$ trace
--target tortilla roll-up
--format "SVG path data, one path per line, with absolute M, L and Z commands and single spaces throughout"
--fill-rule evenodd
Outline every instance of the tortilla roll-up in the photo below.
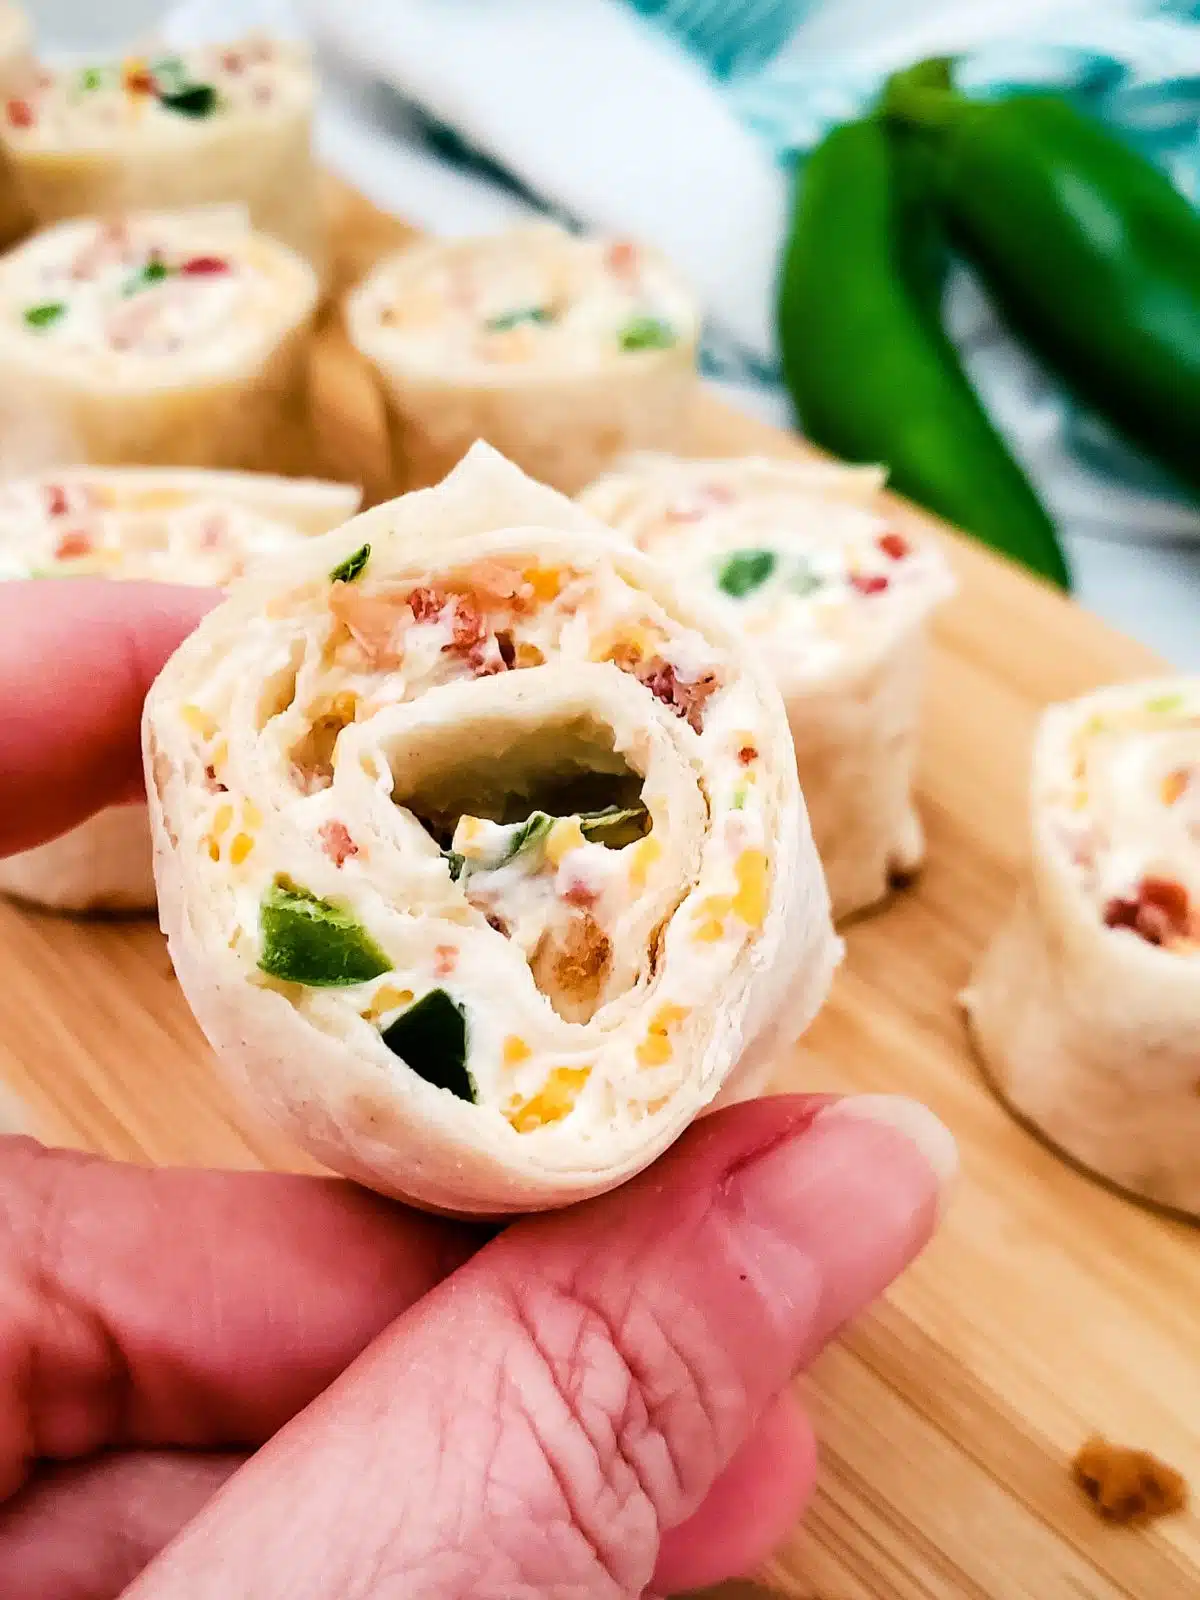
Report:
M 560 1205 L 613 1188 L 649 1163 L 705 1108 L 760 1089 L 775 1050 L 800 1035 L 825 997 L 839 950 L 795 772 L 784 709 L 770 677 L 713 609 L 676 593 L 670 575 L 480 443 L 441 486 L 384 504 L 246 579 L 175 653 L 146 700 L 144 742 L 161 918 L 178 978 L 203 1030 L 248 1100 L 328 1168 L 432 1210 L 489 1216 Z
M 344 485 L 250 474 L 144 469 L 74 468 L 0 484 L 0 581 L 82 576 L 154 581 L 221 588 L 236 580 L 248 563 L 341 524 L 358 508 L 359 491 Z M 148 820 L 143 804 L 108 809 L 46 845 L 0 860 L 0 891 L 60 911 L 150 911 L 155 903 Z
M 538 223 L 488 237 L 421 242 L 383 260 L 349 298 L 345 320 L 351 341 L 375 370 L 388 406 L 396 487 L 415 488 L 439 482 L 477 439 L 486 440 L 538 480 L 573 494 L 627 449 L 677 447 L 694 392 L 698 312 L 691 294 L 660 254 L 627 242 L 574 236 L 550 223 Z
M 978 964 L 963 1000 L 974 1040 L 990 1077 L 1008 1106 L 1074 1160 L 1129 1193 L 1198 1218 L 1200 1196 L 1200 679 L 1166 679 L 1107 688 L 1045 712 L 1035 744 L 1031 790 L 1031 869 L 1015 909 Z
M 932 542 L 897 532 L 877 506 L 884 475 L 875 468 L 756 459 L 690 461 L 645 454 L 623 462 L 579 497 L 585 507 L 711 599 L 762 650 L 787 706 L 802 789 L 837 920 L 875 904 L 922 863 L 924 837 L 911 795 L 918 740 L 926 624 L 931 611 L 954 590 L 948 567 Z
M 34 80 L 35 70 L 32 57 L 32 31 L 28 16 L 23 8 L 6 0 L 0 0 L 0 96 L 5 109 L 5 121 L 10 123 L 15 114 L 20 119 L 25 94 Z M 0 139 L 0 248 L 6 247 L 28 230 L 32 222 L 30 209 L 24 197 L 13 160 Z
M 0 259 L 0 463 L 10 475 L 70 462 L 110 465 L 138 464 L 285 471 L 301 468 L 308 439 L 307 347 L 318 291 L 310 266 L 277 242 L 251 230 L 238 207 L 173 213 L 134 213 L 122 219 L 68 221 L 34 236 Z
M 300 45 L 262 34 L 179 52 L 40 68 L 21 93 L 8 99 L 0 129 L 7 158 L 27 206 L 40 227 L 71 218 L 233 203 L 245 205 L 254 228 L 282 242 L 320 269 L 324 253 L 317 175 L 310 138 L 314 87 L 309 55 Z

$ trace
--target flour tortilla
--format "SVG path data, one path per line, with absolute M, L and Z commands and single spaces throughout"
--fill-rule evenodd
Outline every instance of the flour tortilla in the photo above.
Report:
M 98 240 L 105 225 L 89 219 L 66 222 L 35 235 L 0 261 L 0 466 L 7 476 L 59 464 L 150 465 L 302 472 L 310 456 L 311 435 L 307 391 L 307 349 L 318 297 L 317 279 L 308 264 L 271 238 L 252 232 L 245 211 L 235 207 L 128 215 L 118 223 L 141 252 L 163 252 L 171 260 L 223 258 L 240 269 L 230 277 L 231 295 L 214 328 L 196 327 L 180 312 L 179 348 L 160 354 L 112 347 L 93 317 L 73 345 L 64 347 L 56 329 L 30 329 L 25 313 L 47 295 L 42 275 L 47 266 L 59 271 Z M 105 315 L 127 315 L 136 303 L 114 288 Z M 145 290 L 142 302 L 164 291 L 161 286 Z
M 1183 735 L 1167 727 L 1164 737 L 1188 740 L 1180 759 L 1193 758 L 1200 719 L 1200 680 L 1166 679 L 1107 689 L 1045 713 L 1035 746 L 1031 795 L 1031 859 L 1029 873 L 1015 907 L 979 961 L 963 999 L 972 1035 L 989 1076 L 1009 1106 L 1074 1160 L 1128 1193 L 1197 1218 L 1200 1209 L 1200 945 L 1160 949 L 1124 927 L 1106 926 L 1104 907 L 1069 854 L 1069 841 L 1097 828 L 1100 870 L 1107 859 L 1120 873 L 1124 855 L 1135 861 L 1156 820 L 1147 806 L 1144 831 L 1135 815 L 1084 803 L 1072 814 L 1057 797 L 1070 793 L 1079 740 L 1088 740 L 1094 720 L 1121 717 L 1143 704 L 1179 700 Z M 1151 860 L 1159 873 L 1180 877 L 1196 892 L 1194 843 L 1171 859 L 1169 849 Z
M 273 94 L 265 104 L 246 100 L 201 119 L 161 112 L 154 97 L 143 97 L 140 113 L 103 125 L 87 115 L 88 101 L 80 98 L 78 64 L 44 68 L 48 80 L 32 97 L 35 119 L 29 128 L 8 128 L 4 140 L 8 162 L 28 212 L 41 228 L 74 217 L 119 215 L 138 210 L 176 210 L 216 204 L 245 205 L 253 226 L 307 259 L 323 275 L 326 251 L 319 202 L 318 175 L 312 147 L 313 74 L 308 52 L 296 43 L 276 39 L 264 42 L 273 54 L 269 72 Z M 178 53 L 190 81 L 221 79 L 221 57 L 258 48 L 259 41 L 250 38 Z M 67 127 L 55 123 L 59 110 L 66 112 Z M 120 74 L 122 63 L 103 64 Z
M 687 460 L 645 452 L 621 463 L 580 495 L 580 504 L 708 595 L 763 653 L 784 697 L 811 825 L 829 885 L 835 921 L 876 905 L 920 867 L 925 841 L 911 791 L 919 734 L 928 618 L 954 590 L 947 563 L 932 542 L 904 535 L 904 557 L 893 559 L 877 547 L 879 539 L 896 535 L 879 501 L 883 472 L 839 464 L 763 459 Z M 728 562 L 740 559 L 773 563 L 764 585 L 740 597 L 725 593 L 718 582 Z M 861 594 L 844 584 L 843 567 L 863 563 L 889 586 L 877 594 Z M 792 587 L 789 567 L 797 563 L 813 585 L 823 572 L 824 581 L 805 594 Z
M 706 1108 L 761 1089 L 777 1051 L 798 1036 L 823 1001 L 839 951 L 798 787 L 784 708 L 769 676 L 711 607 L 676 592 L 668 574 L 609 535 L 581 511 L 480 444 L 442 486 L 380 506 L 246 579 L 171 659 L 146 702 L 144 739 L 161 919 L 179 979 L 199 1022 L 245 1099 L 329 1168 L 433 1211 L 492 1216 L 560 1205 L 613 1188 L 652 1161 Z M 568 1020 L 559 1009 L 573 974 L 541 991 L 517 941 L 484 920 L 406 799 L 520 782 L 504 769 L 536 759 L 569 763 L 583 730 L 642 775 L 653 831 L 626 852 L 593 851 L 612 885 L 609 991 L 587 1020 Z M 371 982 L 332 989 L 266 977 L 258 907 L 282 877 L 298 890 L 336 903 L 383 950 L 390 969 Z M 426 1080 L 383 1043 L 375 1008 L 405 1007 L 440 987 L 465 1007 L 476 1105 Z M 443 661 L 457 649 L 446 622 L 458 599 L 520 571 L 523 613 L 510 636 L 520 660 L 524 627 L 543 630 L 544 663 L 482 676 Z M 610 612 L 618 638 L 637 616 L 692 679 L 710 664 L 720 683 L 692 727 L 604 649 Z M 362 611 L 361 631 L 380 601 L 392 606 L 382 638 L 404 637 L 399 666 L 353 667 L 363 646 L 329 627 L 333 569 L 369 544 L 365 568 L 335 599 Z M 352 681 L 365 708 L 319 759 L 308 741 L 315 708 Z M 229 747 L 220 793 L 205 795 L 200 766 L 218 741 Z M 736 752 L 750 736 L 757 742 L 753 793 L 733 803 L 742 775 Z M 541 864 L 524 885 L 560 886 Z M 734 897 L 708 892 L 737 880 Z
M 352 515 L 361 498 L 354 487 L 312 480 L 288 480 L 267 475 L 139 468 L 118 469 L 70 468 L 26 482 L 0 484 L 0 576 L 8 576 L 24 547 L 32 566 L 47 572 L 55 565 L 42 547 L 56 519 L 45 516 L 22 525 L 22 502 L 43 502 L 48 488 L 64 491 L 70 503 L 84 495 L 104 495 L 105 512 L 120 528 L 123 519 L 160 515 L 165 519 L 181 510 L 209 507 L 244 512 L 243 526 L 258 527 L 272 545 L 293 536 L 322 534 Z M 108 809 L 49 843 L 0 860 L 0 892 L 47 909 L 76 913 L 153 911 L 155 904 L 151 843 L 145 806 L 131 805 Z M 184 568 L 158 575 L 182 583 L 197 581 L 196 574 Z M 77 533 L 82 521 L 77 513 L 62 519 Z M 107 573 L 118 581 L 123 577 L 119 563 Z
M 695 360 L 699 318 L 691 295 L 657 253 L 642 248 L 637 256 L 676 336 L 669 347 L 623 351 L 603 310 L 613 287 L 605 275 L 600 241 L 574 238 L 552 224 L 536 224 L 490 238 L 420 242 L 382 261 L 348 299 L 345 318 L 351 341 L 373 366 L 388 407 L 397 488 L 409 489 L 438 483 L 476 440 L 486 440 L 539 481 L 573 494 L 625 451 L 642 448 L 668 449 L 679 445 L 696 391 Z M 518 327 L 497 337 L 527 342 L 529 351 L 521 359 L 476 357 L 470 338 L 485 328 L 483 305 L 461 312 L 441 294 L 442 279 L 452 284 L 467 273 L 481 296 L 495 295 L 501 282 L 515 282 L 515 298 L 561 295 L 567 309 L 560 333 Z M 469 337 L 465 349 L 449 341 L 439 350 L 440 318 Z M 385 319 L 416 317 L 419 310 L 429 317 L 429 336 L 408 320 L 399 330 Z M 637 302 L 616 291 L 615 322 Z

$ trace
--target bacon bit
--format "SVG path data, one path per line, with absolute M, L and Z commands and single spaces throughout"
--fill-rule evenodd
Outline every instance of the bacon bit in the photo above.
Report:
M 436 976 L 443 977 L 451 975 L 456 968 L 458 957 L 458 951 L 456 947 L 451 945 L 440 945 L 435 947 L 434 958 L 434 971 Z
M 452 644 L 448 647 L 464 653 L 483 642 L 487 635 L 486 625 L 478 605 L 466 595 L 453 595 Z
M 1071 1462 L 1071 1477 L 1105 1520 L 1120 1524 L 1143 1523 L 1178 1511 L 1186 1505 L 1188 1496 L 1186 1481 L 1180 1473 L 1148 1452 L 1116 1445 L 1099 1436 L 1094 1436 L 1081 1447 Z
M 859 593 L 868 596 L 883 592 L 889 587 L 890 579 L 885 575 L 872 575 L 857 573 L 852 573 L 849 578 L 850 585 Z
M 342 867 L 345 861 L 359 853 L 359 848 L 353 841 L 345 824 L 339 820 L 331 820 L 323 823 L 318 831 L 326 853 L 338 868 Z
M 880 536 L 876 541 L 879 549 L 892 559 L 898 561 L 905 558 L 911 551 L 911 547 L 908 541 L 899 533 L 889 532 Z
M 507 669 L 513 669 L 516 659 L 516 652 L 511 632 L 507 630 L 499 630 L 496 635 L 496 640 L 502 661 Z
M 416 622 L 421 623 L 435 620 L 443 608 L 445 601 L 434 589 L 427 587 L 418 587 L 409 594 L 407 603 L 412 610 Z
M 64 560 L 82 557 L 91 553 L 94 548 L 94 539 L 83 530 L 73 529 L 62 534 L 58 540 L 55 549 L 56 559 Z
M 207 788 L 214 793 L 223 793 L 228 792 L 227 786 L 217 778 L 216 768 L 210 764 L 205 767 L 204 772 Z
M 490 912 L 485 914 L 485 919 L 491 928 L 503 936 L 508 937 L 510 933 L 509 924 L 498 913 Z
M 1189 896 L 1185 887 L 1170 880 L 1148 877 L 1139 884 L 1134 898 L 1114 897 L 1105 907 L 1103 917 L 1106 926 L 1116 929 L 1123 928 L 1134 932 L 1151 945 L 1160 946 L 1187 935 L 1189 931 Z
M 52 517 L 64 515 L 69 511 L 69 501 L 66 491 L 61 485 L 46 485 L 43 491 L 45 499 L 47 514 Z
M 228 273 L 231 269 L 228 260 L 214 256 L 199 256 L 188 259 L 180 266 L 179 271 L 182 276 L 197 277 L 216 276 Z
M 634 675 L 658 699 L 680 717 L 685 719 L 696 733 L 703 732 L 703 706 L 719 686 L 716 672 L 709 672 L 692 682 L 680 681 L 673 665 L 656 656 L 648 662 L 634 666 Z
M 33 126 L 35 119 L 34 111 L 29 101 L 22 99 L 11 99 L 7 102 L 6 113 L 8 122 L 14 127 L 25 128 Z
M 759 753 L 756 747 L 748 744 L 740 748 L 737 753 L 737 758 L 740 764 L 744 766 L 748 766 L 754 762 L 758 757 Z
M 616 274 L 623 277 L 632 275 L 638 264 L 638 250 L 636 245 L 628 240 L 617 240 L 610 244 L 606 256 L 606 266 Z

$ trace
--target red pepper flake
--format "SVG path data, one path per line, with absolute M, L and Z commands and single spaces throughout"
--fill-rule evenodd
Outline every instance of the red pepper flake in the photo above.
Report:
M 745 745 L 737 752 L 737 758 L 740 764 L 744 766 L 749 766 L 752 762 L 758 758 L 759 753 L 756 747 L 752 745 Z
M 127 92 L 131 94 L 154 94 L 158 91 L 154 77 L 149 71 L 142 69 L 126 71 L 124 82 Z
M 606 257 L 606 264 L 611 271 L 620 276 L 629 276 L 635 269 L 638 262 L 638 251 L 636 245 L 628 240 L 617 240 L 610 245 Z
M 434 589 L 427 587 L 418 587 L 409 594 L 407 603 L 412 609 L 416 623 L 423 623 L 434 620 L 440 613 L 445 603 Z
M 1103 919 L 1107 927 L 1128 929 L 1152 945 L 1160 946 L 1175 938 L 1184 937 L 1189 931 L 1190 902 L 1186 887 L 1171 880 L 1147 876 L 1138 886 L 1133 898 L 1115 896 L 1104 908 Z
M 596 890 L 586 882 L 578 878 L 574 878 L 566 885 L 561 894 L 563 901 L 572 906 L 585 909 L 591 908 L 596 902 L 599 895 Z
M 69 501 L 65 488 L 59 485 L 46 485 L 43 490 L 47 514 L 52 517 L 65 515 L 69 508 Z
M 30 102 L 24 99 L 10 99 L 6 106 L 6 116 L 10 125 L 20 128 L 28 128 L 34 125 L 35 119 L 34 110 Z
M 94 539 L 83 530 L 75 529 L 66 532 L 60 536 L 55 548 L 56 559 L 64 560 L 86 556 L 91 553 L 94 547 Z
M 911 547 L 908 541 L 901 535 L 895 532 L 889 532 L 880 536 L 877 541 L 878 548 L 894 560 L 902 560 L 911 552 Z
M 440 945 L 435 947 L 434 958 L 434 972 L 437 977 L 446 977 L 453 973 L 457 964 L 458 952 L 457 947 L 450 945 Z
M 221 65 L 228 73 L 237 74 L 244 70 L 245 62 L 243 56 L 238 52 L 231 50 L 225 52 L 221 57 Z
M 318 831 L 326 853 L 338 868 L 348 859 L 359 853 L 359 848 L 353 841 L 345 824 L 339 820 L 330 820 L 323 823 Z
M 179 268 L 180 273 L 185 276 L 201 277 L 223 275 L 231 270 L 228 260 L 214 256 L 197 256 L 185 261 Z
M 215 768 L 211 763 L 205 767 L 205 776 L 207 787 L 213 792 L 228 792 L 227 787 L 224 783 L 218 780 Z
M 858 573 L 852 573 L 849 579 L 850 585 L 858 592 L 866 596 L 877 594 L 886 590 L 889 586 L 890 579 L 884 575 L 874 575 Z

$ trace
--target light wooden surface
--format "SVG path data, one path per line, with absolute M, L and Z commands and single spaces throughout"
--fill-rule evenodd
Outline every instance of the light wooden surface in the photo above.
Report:
M 882 1305 L 835 1346 L 803 1385 L 823 1448 L 821 1486 L 807 1520 L 754 1585 L 728 1585 L 722 1600 L 1091 1600 L 1179 1600 L 1200 1595 L 1200 1510 L 1134 1533 L 1101 1525 L 1070 1484 L 1066 1461 L 1091 1431 L 1154 1450 L 1200 1487 L 1200 1233 L 1137 1209 L 1070 1170 L 1012 1122 L 985 1091 L 968 1051 L 954 996 L 1008 901 L 1023 854 L 1025 774 L 1035 714 L 1046 703 L 1154 667 L 1144 651 L 974 546 L 950 539 L 962 591 L 937 622 L 919 792 L 929 835 L 929 864 L 917 887 L 848 932 L 849 956 L 827 1008 L 780 1075 L 781 1086 L 912 1093 L 930 1104 L 959 1137 L 965 1175 L 939 1239 Z M 149 924 L 76 924 L 0 906 L 0 1069 L 42 1137 L 138 1160 L 226 1165 L 303 1165 L 281 1141 L 248 1129 L 229 1105 L 173 979 L 161 938 Z M 376 398 L 330 330 L 316 370 L 326 449 L 387 476 Z M 797 443 L 705 401 L 699 407 L 691 447 L 698 453 L 799 452 Z M 356 271 L 400 229 L 339 195 L 337 235 Z M 897 525 L 925 520 L 897 503 Z

